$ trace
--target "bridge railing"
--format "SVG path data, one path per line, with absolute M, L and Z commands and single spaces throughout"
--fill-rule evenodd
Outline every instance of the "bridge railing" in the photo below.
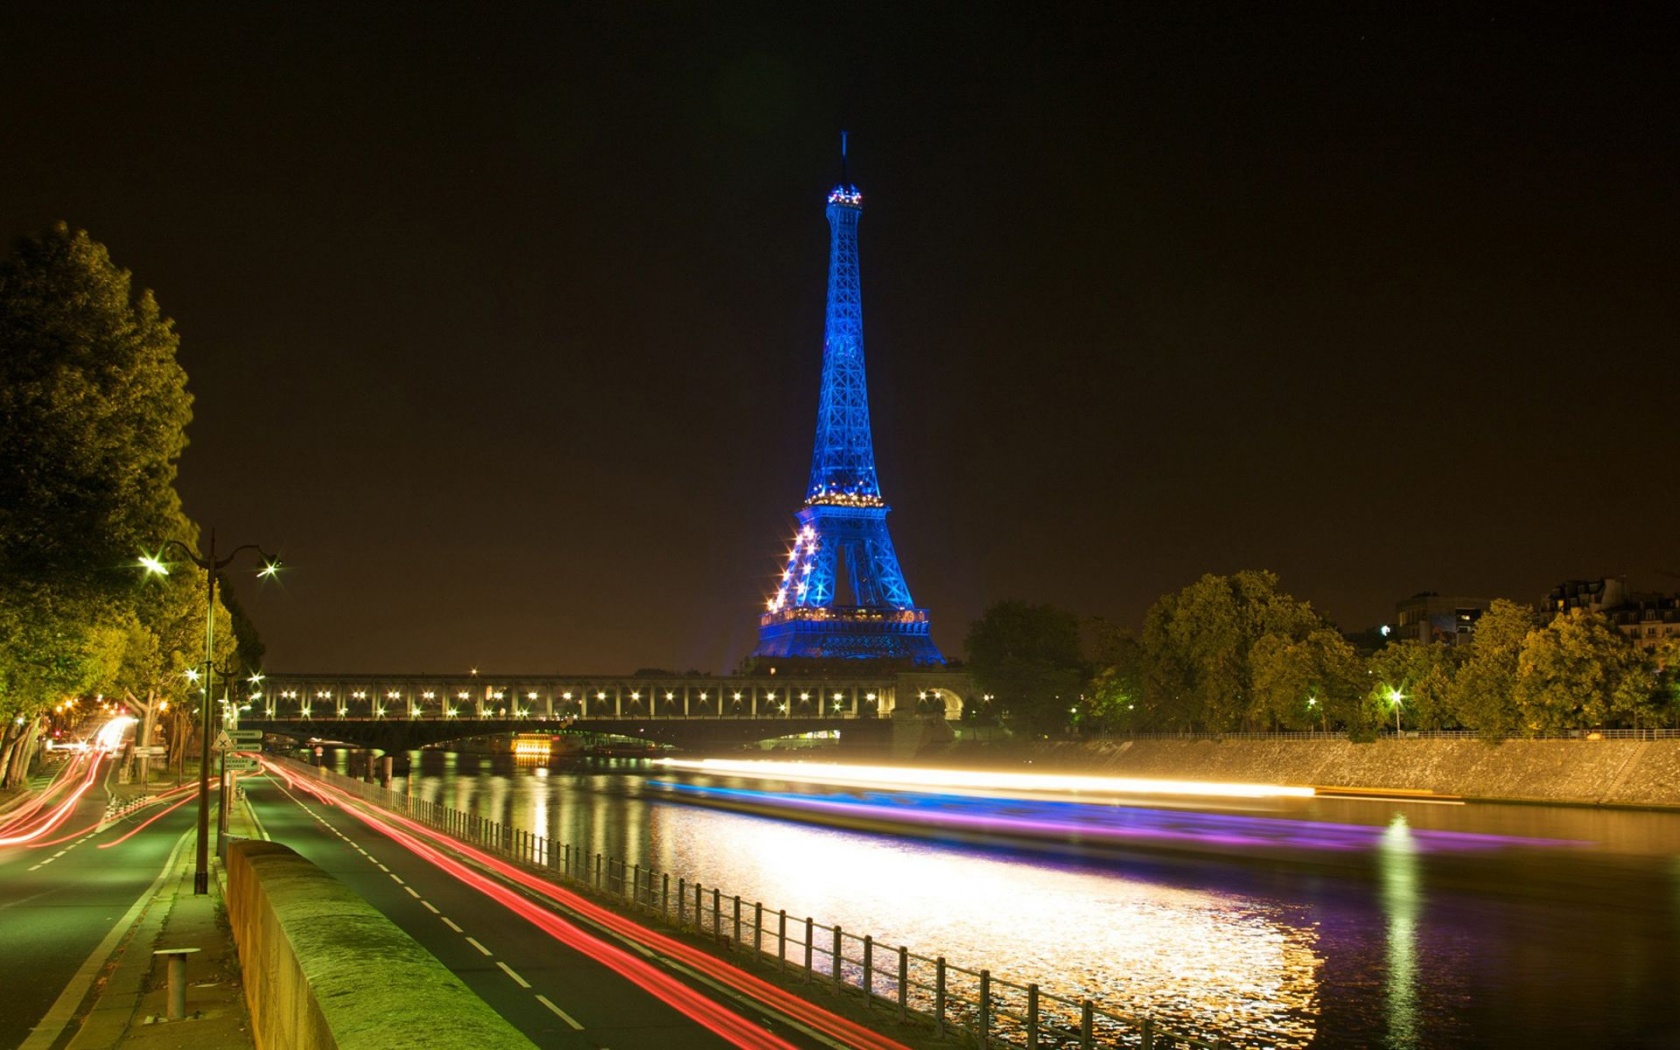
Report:
M 290 759 L 276 759 L 287 766 L 317 776 L 359 798 L 546 875 L 558 883 L 593 893 L 640 915 L 693 934 L 729 952 L 813 986 L 827 985 L 833 995 L 860 997 L 870 1010 L 883 1010 L 905 1024 L 918 1019 L 941 1037 L 956 1034 L 982 1050 L 994 1047 L 1053 1048 L 1120 1046 L 1152 1050 L 1230 1050 L 1232 1045 L 1214 1036 L 1176 1031 L 1147 1017 L 1044 991 L 1035 983 L 1023 983 L 913 952 L 808 916 L 798 916 L 696 881 L 562 843 L 505 824 Z

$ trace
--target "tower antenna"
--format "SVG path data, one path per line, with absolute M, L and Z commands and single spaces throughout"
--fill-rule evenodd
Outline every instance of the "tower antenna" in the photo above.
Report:
M 847 154 L 847 140 L 848 132 L 842 129 L 841 136 L 841 150 L 842 172 L 841 183 L 849 185 L 850 182 L 848 173 Z

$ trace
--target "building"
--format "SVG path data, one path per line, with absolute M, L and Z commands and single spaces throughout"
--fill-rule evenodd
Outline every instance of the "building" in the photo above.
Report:
M 1490 599 L 1456 596 L 1442 596 L 1434 592 L 1422 592 L 1396 603 L 1396 627 L 1390 637 L 1397 640 L 1409 640 L 1455 645 L 1469 644 L 1473 637 L 1476 622 L 1492 603 Z
M 1631 590 L 1623 577 L 1607 577 L 1595 580 L 1568 580 L 1556 586 L 1540 602 L 1543 611 L 1553 615 L 1578 607 L 1603 615 L 1641 648 L 1654 649 L 1666 640 L 1680 640 L 1680 595 Z

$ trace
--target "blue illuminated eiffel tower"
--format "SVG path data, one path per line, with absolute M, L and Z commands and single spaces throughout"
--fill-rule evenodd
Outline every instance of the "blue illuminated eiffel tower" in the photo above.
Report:
M 845 174 L 845 136 L 842 136 L 842 181 L 828 194 L 826 214 L 832 231 L 821 390 L 810 480 L 798 527 L 777 588 L 760 619 L 759 642 L 753 656 L 822 659 L 889 659 L 934 666 L 945 662 L 930 638 L 928 611 L 915 607 L 890 538 L 873 455 L 864 358 L 857 233 L 863 198 Z

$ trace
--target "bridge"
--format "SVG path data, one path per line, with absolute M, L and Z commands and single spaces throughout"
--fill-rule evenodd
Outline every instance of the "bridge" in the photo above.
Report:
M 941 669 L 848 675 L 666 676 L 540 675 L 274 674 L 256 684 L 243 702 L 239 726 L 300 738 L 318 738 L 389 750 L 402 750 L 481 736 L 547 732 L 606 734 L 689 748 L 731 746 L 820 732 L 834 732 L 846 745 L 885 746 L 898 723 L 959 718 L 972 688 L 965 673 Z

